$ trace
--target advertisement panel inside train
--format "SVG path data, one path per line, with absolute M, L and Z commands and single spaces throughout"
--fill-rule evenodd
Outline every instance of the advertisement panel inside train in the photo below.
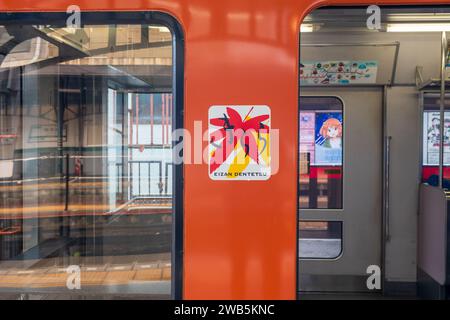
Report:
M 439 165 L 440 124 L 440 115 L 439 111 L 425 111 L 423 121 L 423 165 L 434 166 Z M 450 112 L 445 112 L 444 129 L 444 165 L 450 165 Z
M 309 111 L 307 112 L 300 112 L 300 152 L 303 153 L 309 154 L 310 163 L 314 166 L 342 166 L 343 132 L 343 116 L 341 111 L 337 111 L 317 112 Z

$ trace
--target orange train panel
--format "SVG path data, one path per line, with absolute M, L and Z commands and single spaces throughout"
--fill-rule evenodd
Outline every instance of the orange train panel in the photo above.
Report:
M 347 0 L 328 1 L 296 0 L 129 0 L 120 1 L 100 0 L 41 0 L 5 0 L 0 3 L 0 11 L 66 11 L 67 7 L 76 3 L 84 11 L 112 11 L 155 10 L 165 12 L 177 18 L 185 33 L 185 127 L 194 132 L 194 121 L 202 121 L 206 130 L 209 106 L 234 104 L 247 105 L 269 105 L 272 113 L 272 127 L 280 129 L 280 171 L 266 182 L 227 182 L 213 181 L 208 177 L 208 165 L 187 165 L 185 169 L 184 214 L 184 299 L 296 299 L 297 187 L 297 136 L 299 32 L 301 20 L 311 9 L 326 5 L 341 5 L 373 4 L 372 0 L 357 1 Z M 429 1 L 397 1 L 379 1 L 378 4 L 437 4 L 443 2 Z

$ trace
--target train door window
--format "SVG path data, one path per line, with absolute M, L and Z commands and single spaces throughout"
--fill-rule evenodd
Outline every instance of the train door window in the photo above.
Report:
M 173 55 L 175 51 L 172 31 L 162 23 L 172 25 L 171 20 L 164 14 L 153 14 L 151 22 L 145 13 L 114 14 L 107 22 L 104 15 L 85 13 L 82 19 L 82 27 L 71 30 L 65 28 L 65 14 L 55 14 L 55 20 L 39 14 L 28 22 L 29 15 L 0 15 L 0 24 L 0 162 L 0 294 L 5 291 L 19 294 L 30 290 L 47 298 L 53 294 L 83 296 L 88 290 L 90 296 L 107 292 L 122 295 L 146 294 L 150 297 L 165 298 L 173 294 L 173 234 L 175 189 L 178 166 L 172 164 L 172 125 L 176 116 Z M 74 274 L 72 282 L 68 281 L 70 273 Z
M 343 241 L 342 237 L 343 231 L 343 224 L 339 221 L 300 221 L 299 227 L 300 231 L 299 246 L 299 259 L 335 259 L 339 257 L 343 250 Z
M 343 119 L 343 103 L 338 97 L 314 97 L 302 96 L 300 106 L 300 185 L 300 189 L 299 200 L 301 209 L 342 209 L 343 191 L 343 149 L 344 145 L 343 128 L 344 124 Z

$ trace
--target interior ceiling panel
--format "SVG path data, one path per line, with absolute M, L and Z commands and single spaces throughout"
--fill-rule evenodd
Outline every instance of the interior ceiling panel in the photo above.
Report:
M 365 26 L 368 15 L 366 12 L 367 7 L 357 8 L 344 8 L 340 7 L 339 9 L 328 7 L 323 9 L 318 9 L 314 11 L 305 18 L 304 23 L 311 23 L 318 24 L 321 26 L 320 30 L 332 28 L 338 30 L 339 28 L 360 27 Z M 381 10 L 381 23 L 406 22 L 412 22 L 416 23 L 421 22 L 445 22 L 450 23 L 450 7 L 434 8 L 408 8 L 410 12 L 405 12 L 405 8 L 389 8 L 383 7 Z

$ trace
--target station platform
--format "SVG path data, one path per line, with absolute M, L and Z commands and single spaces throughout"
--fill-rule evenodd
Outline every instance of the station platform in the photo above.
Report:
M 159 282 L 170 282 L 171 276 L 171 271 L 170 254 L 148 254 L 150 255 L 128 256 L 119 256 L 101 257 L 101 259 L 89 257 L 71 257 L 64 260 L 64 267 L 61 262 L 61 258 L 56 259 L 44 259 L 39 261 L 27 268 L 23 267 L 24 262 L 7 261 L 0 264 L 0 287 L 4 293 L 4 289 L 16 289 L 20 290 L 26 288 L 37 289 L 60 288 L 66 289 L 66 282 L 68 277 L 67 270 L 67 266 L 72 265 L 81 265 L 81 287 L 103 286 L 138 285 L 149 284 Z M 33 261 L 25 261 L 28 265 L 33 264 Z

